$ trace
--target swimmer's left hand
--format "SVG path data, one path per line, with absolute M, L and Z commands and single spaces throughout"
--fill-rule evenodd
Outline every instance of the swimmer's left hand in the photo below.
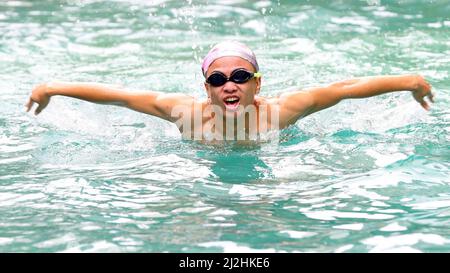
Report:
M 414 84 L 412 90 L 413 96 L 416 101 L 420 103 L 423 108 L 428 111 L 430 108 L 429 104 L 424 100 L 425 96 L 426 98 L 427 96 L 430 101 L 430 102 L 434 103 L 434 96 L 432 92 L 431 91 L 431 86 L 422 76 L 418 75 L 416 76 L 415 77 Z

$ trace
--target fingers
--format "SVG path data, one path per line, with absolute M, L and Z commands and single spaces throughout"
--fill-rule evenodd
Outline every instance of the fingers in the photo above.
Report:
M 44 106 L 43 105 L 39 105 L 36 109 L 35 111 L 35 115 L 37 115 L 43 110 Z
M 423 107 L 428 110 L 429 110 L 429 105 L 425 102 L 424 97 L 426 96 L 429 100 L 430 102 L 434 103 L 434 95 L 431 91 L 431 86 L 429 82 L 424 79 L 424 89 L 425 93 L 421 99 L 420 104 L 421 102 L 422 107 Z
M 429 94 L 427 94 L 428 99 L 433 103 L 434 103 L 434 95 L 431 91 Z
M 421 106 L 426 110 L 429 111 L 430 108 L 428 104 L 425 100 L 422 99 L 420 102 Z
M 425 90 L 427 94 L 426 95 L 430 101 L 434 103 L 434 95 L 431 91 L 431 86 L 425 79 L 424 83 L 425 81 L 425 88 L 426 86 Z
M 434 104 L 434 95 L 431 91 L 431 86 L 422 76 L 422 80 L 418 88 L 415 92 L 414 97 L 420 104 L 425 110 L 429 111 L 430 107 L 428 103 L 424 100 L 426 96 L 430 102 Z
M 29 100 L 27 104 L 25 105 L 27 109 L 26 108 L 26 112 L 30 112 L 29 111 L 33 105 L 34 102 L 33 102 L 31 98 L 29 98 Z
M 37 115 L 44 109 L 46 105 L 42 104 L 44 103 L 37 102 L 38 106 L 35 110 L 34 114 Z M 27 109 L 26 108 L 26 112 L 29 112 L 34 104 L 36 102 L 32 100 L 31 97 L 30 98 L 27 104 L 25 105 Z
M 34 101 L 30 98 L 27 104 L 25 105 L 27 109 L 26 108 L 26 112 L 29 112 L 31 109 L 34 103 Z M 41 105 L 43 104 L 38 104 L 38 106 L 35 111 L 34 114 L 37 115 L 42 111 L 45 106 Z

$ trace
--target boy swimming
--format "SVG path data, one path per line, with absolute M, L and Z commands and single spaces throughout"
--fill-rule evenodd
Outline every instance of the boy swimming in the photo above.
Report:
M 39 85 L 34 88 L 26 106 L 28 112 L 36 102 L 35 115 L 39 114 L 48 104 L 52 96 L 58 95 L 71 97 L 99 104 L 117 105 L 164 119 L 175 123 L 185 138 L 196 140 L 244 140 L 255 139 L 261 133 L 285 128 L 306 116 L 337 104 L 344 99 L 365 98 L 396 91 L 411 91 L 414 98 L 424 109 L 429 110 L 430 106 L 425 97 L 434 102 L 431 87 L 421 75 L 376 76 L 352 79 L 334 83 L 324 87 L 310 88 L 306 90 L 284 93 L 276 97 L 258 97 L 261 86 L 261 76 L 255 54 L 244 44 L 232 41 L 216 44 L 203 59 L 202 72 L 205 78 L 204 86 L 208 97 L 206 101 L 201 101 L 185 94 L 170 94 L 152 91 L 132 92 L 123 88 L 94 83 L 52 82 Z

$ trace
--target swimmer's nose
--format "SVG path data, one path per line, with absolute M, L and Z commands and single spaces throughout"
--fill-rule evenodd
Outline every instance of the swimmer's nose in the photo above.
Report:
M 237 86 L 234 82 L 230 81 L 228 81 L 224 84 L 223 89 L 223 91 L 227 93 L 232 93 L 237 92 Z

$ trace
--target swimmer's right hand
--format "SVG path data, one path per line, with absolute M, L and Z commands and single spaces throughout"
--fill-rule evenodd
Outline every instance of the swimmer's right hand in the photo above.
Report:
M 419 75 L 415 75 L 414 78 L 413 84 L 413 88 L 411 88 L 412 93 L 415 100 L 420 103 L 423 108 L 428 111 L 430 108 L 429 103 L 428 103 L 423 99 L 426 97 L 432 102 L 434 103 L 434 95 L 431 91 L 431 85 L 427 82 L 423 76 Z
M 48 93 L 48 88 L 47 84 L 40 84 L 34 88 L 27 104 L 25 105 L 27 109 L 26 111 L 29 112 L 35 102 L 39 105 L 38 106 L 35 110 L 35 115 L 37 115 L 47 106 L 50 101 L 50 96 Z

